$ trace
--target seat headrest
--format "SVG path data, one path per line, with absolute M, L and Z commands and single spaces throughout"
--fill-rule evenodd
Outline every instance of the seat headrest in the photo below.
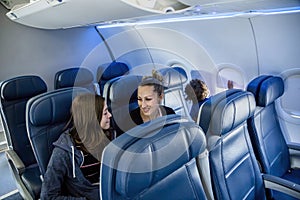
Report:
M 222 100 L 229 97 L 230 96 L 235 93 L 239 93 L 243 90 L 237 89 L 232 89 L 222 92 L 218 93 L 207 99 L 202 105 L 199 110 L 200 118 L 199 116 L 198 122 L 197 122 L 202 129 L 203 129 L 204 133 L 207 133 L 210 123 L 212 113 L 214 110 L 217 104 Z
M 164 86 L 167 88 L 169 88 L 182 85 L 183 84 L 186 82 L 187 82 L 188 78 L 186 73 L 183 68 L 177 67 L 175 68 L 165 68 L 159 69 L 159 71 L 162 75 L 164 79 Z
M 249 83 L 246 90 L 254 94 L 257 105 L 258 106 L 265 107 L 272 103 L 278 98 L 283 95 L 284 91 L 284 83 L 281 77 L 275 76 L 262 75 L 254 79 Z
M 132 129 L 120 136 L 107 147 L 104 154 L 107 156 L 108 162 L 117 162 L 115 163 L 103 163 L 110 166 L 116 166 L 117 171 L 115 177 L 116 181 L 115 190 L 124 197 L 131 198 L 150 188 L 157 183 L 161 181 L 166 177 L 171 174 L 194 158 L 204 152 L 206 148 L 206 140 L 201 128 L 186 118 L 176 115 L 168 115 L 154 120 L 148 123 L 143 124 Z M 114 159 L 108 157 L 113 154 L 117 154 L 118 151 L 120 156 L 116 156 L 118 160 L 112 161 Z M 113 153 L 110 151 L 116 151 Z
M 75 88 L 64 88 L 56 90 L 36 96 L 28 101 L 26 109 L 27 111 L 30 123 L 35 126 L 41 126 L 49 124 L 53 124 L 67 121 L 70 116 L 70 110 L 73 98 L 79 94 L 87 93 L 90 91 L 84 88 L 79 88 L 73 87 Z M 29 105 L 31 105 L 30 107 L 29 109 Z
M 47 91 L 47 86 L 46 84 L 40 77 L 32 75 L 28 75 L 30 76 L 22 76 L 13 78 L 2 82 L 1 85 L 2 85 L 1 90 L 1 98 L 7 101 L 30 98 L 39 94 Z
M 113 61 L 108 67 L 104 68 L 104 72 L 103 70 L 100 66 L 98 69 L 97 74 L 97 80 L 101 81 L 102 80 L 106 81 L 114 78 L 117 77 L 121 76 L 125 74 L 129 71 L 129 67 L 125 63 Z
M 76 68 L 71 68 L 60 71 L 56 73 L 55 78 L 55 89 L 63 88 L 68 87 L 80 86 L 87 85 L 92 83 L 94 79 L 92 72 L 89 69 L 85 68 L 80 68 L 74 67 Z
M 227 133 L 241 124 L 246 121 L 249 117 L 253 116 L 255 110 L 256 104 L 255 99 L 252 93 L 244 91 L 240 91 L 242 92 L 234 93 L 229 96 L 218 102 L 215 108 L 212 112 L 210 124 L 209 128 L 209 132 L 211 135 L 215 135 L 219 136 Z
M 136 93 L 138 86 L 140 83 L 142 79 L 142 76 L 134 75 L 125 75 L 127 76 L 123 76 L 119 79 L 114 82 L 113 83 L 111 86 L 109 96 L 111 102 L 123 102 L 127 104 L 132 101 L 131 100 L 132 96 L 135 95 L 134 97 L 137 97 Z

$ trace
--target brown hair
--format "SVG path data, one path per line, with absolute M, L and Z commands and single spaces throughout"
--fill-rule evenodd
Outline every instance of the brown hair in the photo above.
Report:
M 209 93 L 209 91 L 206 84 L 202 81 L 198 79 L 194 79 L 190 81 L 189 84 L 187 84 L 185 88 L 185 92 L 187 96 L 186 99 L 188 100 L 192 100 L 194 104 L 195 103 L 198 103 L 196 102 L 204 100 L 208 95 Z
M 101 158 L 102 152 L 104 148 L 109 142 L 109 140 L 102 129 L 100 125 L 101 120 L 105 101 L 103 97 L 97 95 L 91 94 L 84 94 L 75 97 L 72 103 L 71 112 L 71 117 L 70 121 L 71 125 L 70 132 L 69 132 L 74 141 L 76 145 L 80 147 L 80 149 L 86 152 L 90 153 L 96 158 L 100 160 Z
M 139 86 L 154 86 L 154 92 L 157 92 L 159 97 L 160 96 L 163 94 L 164 89 L 163 82 L 163 78 L 156 70 L 152 70 L 152 76 L 144 76 Z

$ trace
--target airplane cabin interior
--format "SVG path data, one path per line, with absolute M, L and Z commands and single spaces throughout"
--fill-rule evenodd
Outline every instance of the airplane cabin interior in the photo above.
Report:
M 300 97 L 300 0 L 294 0 L 76 0 L 0 0 L 0 70 L 1 111 L 0 130 L 0 170 L 4 178 L 0 182 L 0 199 L 33 200 L 40 199 L 41 186 L 53 146 L 68 119 L 72 99 L 83 93 L 91 93 L 104 97 L 112 116 L 111 123 L 115 131 L 114 139 L 105 149 L 102 156 L 99 181 L 100 198 L 104 200 L 139 199 L 281 199 L 300 199 L 300 105 L 298 101 Z M 164 77 L 164 95 L 162 105 L 171 107 L 176 114 L 161 117 L 143 125 L 135 125 L 128 113 L 138 107 L 137 89 L 143 77 L 151 75 L 154 69 Z M 208 99 L 198 108 L 196 120 L 192 118 L 193 101 L 187 99 L 186 88 L 193 79 L 203 80 L 209 91 Z M 233 89 L 228 86 L 229 80 L 233 85 Z

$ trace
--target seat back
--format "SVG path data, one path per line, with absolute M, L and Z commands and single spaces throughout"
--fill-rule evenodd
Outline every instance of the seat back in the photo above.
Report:
M 116 130 L 117 136 L 136 126 L 136 125 L 132 120 L 130 116 L 131 111 L 138 107 L 137 96 L 137 89 L 142 79 L 142 76 L 134 75 L 127 75 L 125 76 L 119 77 L 109 81 L 105 86 L 106 90 L 107 90 L 105 100 L 106 98 L 108 108 L 112 115 L 111 119 L 114 130 Z
M 56 72 L 54 79 L 54 89 L 66 88 L 69 87 L 84 87 L 90 90 L 91 91 L 95 92 L 94 83 L 94 79 L 93 74 L 89 69 L 81 67 L 73 67 L 75 68 L 70 68 L 66 69 Z
M 129 72 L 129 68 L 125 63 L 113 61 L 109 66 L 105 68 L 103 67 L 99 67 L 97 71 L 97 78 L 101 95 L 103 96 L 104 88 L 104 84 L 105 86 L 106 82 L 117 77 L 119 77 L 124 75 Z
M 290 168 L 290 164 L 289 153 L 288 148 L 279 124 L 275 107 L 275 100 L 279 98 L 284 92 L 284 84 L 283 80 L 279 77 L 274 76 L 262 75 L 252 80 L 247 86 L 247 90 L 253 93 L 255 97 L 256 101 L 257 108 L 254 116 L 248 120 L 248 125 L 250 134 L 253 144 L 255 152 L 262 167 L 263 172 L 269 174 L 276 176 L 282 177 Z
M 242 91 L 234 93 L 230 95 L 226 95 L 226 90 L 220 95 L 224 97 L 222 100 L 215 101 L 213 95 L 211 102 L 216 103 L 213 110 L 208 110 L 207 116 L 210 116 L 210 124 L 206 135 L 209 153 L 210 168 L 215 198 L 225 200 L 229 199 L 233 200 L 246 199 L 265 199 L 265 192 L 261 174 L 252 148 L 247 127 L 247 119 L 253 115 L 255 110 L 255 101 L 254 97 L 250 92 Z M 201 114 L 205 117 L 205 110 L 201 110 Z
M 212 97 L 214 98 L 209 98 L 203 103 L 199 109 L 197 120 L 197 124 L 203 129 L 204 133 L 207 133 L 210 123 L 211 117 L 212 114 L 215 109 L 215 106 L 218 105 L 219 102 L 226 98 L 235 93 L 241 92 L 241 90 L 237 89 L 231 89 L 217 94 Z
M 37 76 L 22 76 L 14 78 L 1 82 L 1 114 L 4 121 L 3 125 L 8 138 L 11 138 L 11 143 L 7 144 L 12 147 L 22 160 L 26 166 L 36 163 L 29 141 L 27 134 L 25 122 L 25 110 L 27 101 L 32 97 L 47 91 L 47 87 L 45 82 L 41 78 Z
M 174 199 L 207 199 L 201 181 L 200 173 L 197 166 L 197 157 L 205 153 L 206 149 L 206 144 L 205 137 L 200 127 L 193 122 L 177 115 L 167 115 L 135 127 L 117 138 L 108 145 L 105 149 L 102 156 L 100 191 L 101 200 L 136 199 Z
M 7 157 L 19 190 L 23 197 L 26 196 L 26 189 L 30 192 L 32 196 L 38 198 L 39 194 L 39 185 L 40 181 L 39 178 L 38 167 L 35 174 L 36 161 L 28 137 L 25 122 L 25 110 L 27 101 L 32 97 L 47 91 L 47 85 L 40 77 L 33 75 L 26 76 L 20 76 L 6 80 L 0 83 L 1 95 L 1 99 L 0 103 L 1 109 L 1 117 L 6 137 L 8 141 L 8 147 L 17 154 L 17 156 L 21 161 L 25 168 L 21 171 L 15 171 L 19 168 L 10 154 L 10 151 L 7 151 Z M 23 173 L 24 169 L 28 172 L 32 170 L 32 174 Z
M 163 104 L 169 107 L 173 108 L 176 114 L 189 117 L 189 112 L 185 98 L 184 93 L 184 85 L 188 80 L 187 74 L 185 73 L 184 69 L 183 69 L 179 67 L 175 67 L 173 68 L 165 68 L 159 69 L 159 71 L 162 75 L 164 79 L 164 84 L 165 88 L 164 93 L 164 100 Z
M 26 125 L 30 141 L 36 158 L 41 172 L 42 177 L 45 174 L 47 167 L 48 162 L 52 153 L 53 148 L 53 144 L 59 137 L 67 123 L 70 118 L 70 112 L 72 101 L 74 97 L 80 94 L 91 92 L 85 88 L 79 88 L 75 87 L 73 88 L 64 88 L 52 91 L 42 94 L 30 99 L 27 104 L 26 111 Z

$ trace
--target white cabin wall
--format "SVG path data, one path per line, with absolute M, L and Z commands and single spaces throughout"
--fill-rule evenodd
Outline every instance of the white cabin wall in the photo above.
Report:
M 300 68 L 300 12 L 296 13 L 291 13 L 276 15 L 264 15 L 255 17 L 251 19 L 254 29 L 258 50 L 258 57 L 260 68 L 260 74 L 279 74 L 289 69 L 296 68 Z
M 1 29 L 0 34 L 0 42 L 1 46 L 0 57 L 1 62 L 0 67 L 0 81 L 3 80 L 20 75 L 31 74 L 35 74 L 41 76 L 47 83 L 49 90 L 53 90 L 54 80 L 54 76 L 57 71 L 66 68 L 77 66 L 83 66 L 88 68 L 95 72 L 100 64 L 111 62 L 111 58 L 106 48 L 94 27 L 88 27 L 67 29 L 51 30 L 46 30 L 27 27 L 11 21 L 5 15 L 7 11 L 3 6 L 0 6 L 0 25 Z
M 300 12 L 295 13 L 289 13 L 277 15 L 271 15 L 259 16 L 251 19 L 254 29 L 258 50 L 258 57 L 260 68 L 260 74 L 269 74 L 278 75 L 283 78 L 285 85 L 285 92 L 276 102 L 276 110 L 278 119 L 287 143 L 296 145 L 300 145 L 300 136 L 299 132 L 300 124 L 300 107 L 299 100 L 300 96 L 299 92 L 300 88 L 300 42 L 299 38 L 300 34 Z M 297 161 L 299 164 L 299 160 L 296 153 Z M 290 162 L 294 163 L 293 158 Z
M 233 69 L 239 71 L 242 77 L 238 86 L 244 88 L 246 83 L 254 76 L 258 75 L 258 67 L 255 43 L 251 26 L 248 18 L 240 17 L 235 18 L 201 19 L 187 21 L 151 24 L 112 28 L 98 28 L 110 47 L 115 58 L 124 62 L 133 67 L 148 65 L 159 67 L 177 65 L 185 67 L 188 70 L 201 70 L 201 73 L 208 84 L 212 94 L 218 92 L 220 85 L 218 78 L 218 73 L 220 69 L 228 66 Z M 226 88 L 226 83 L 221 83 L 221 89 Z
M 111 50 L 112 56 L 116 61 L 124 62 L 131 68 L 135 68 L 146 63 L 152 63 L 151 56 L 148 50 L 146 45 L 141 37 L 138 33 L 133 26 L 128 26 L 124 27 L 102 28 L 98 29 L 100 33 L 105 39 L 105 41 Z
M 164 23 L 152 25 L 148 25 L 136 26 L 142 36 L 150 51 L 155 62 L 170 65 L 174 63 L 180 63 L 188 69 L 191 70 L 195 69 L 200 71 L 212 94 L 216 93 L 227 87 L 227 80 L 222 82 L 218 76 L 220 69 L 227 67 L 236 71 L 239 71 L 242 77 L 240 81 L 236 86 L 243 88 L 250 78 L 258 74 L 258 67 L 256 51 L 251 26 L 247 18 L 240 17 L 230 18 L 206 19 L 202 19 L 180 22 Z M 163 50 L 165 54 L 154 53 Z M 235 81 L 240 78 L 231 77 Z M 165 56 L 167 51 L 170 56 Z
M 220 80 L 220 76 L 232 76 L 238 88 L 245 88 L 250 80 L 261 74 L 280 74 L 281 72 L 291 68 L 299 68 L 300 58 L 300 40 L 298 40 L 300 33 L 300 13 L 298 13 L 262 15 L 253 16 L 249 15 L 209 19 L 195 19 L 188 21 L 149 24 L 132 26 L 100 29 L 100 31 L 105 37 L 116 59 L 122 60 L 134 67 L 147 64 L 158 65 L 163 66 L 182 65 L 188 70 L 196 69 L 200 70 L 209 86 L 211 93 L 215 93 L 226 87 L 224 81 Z

